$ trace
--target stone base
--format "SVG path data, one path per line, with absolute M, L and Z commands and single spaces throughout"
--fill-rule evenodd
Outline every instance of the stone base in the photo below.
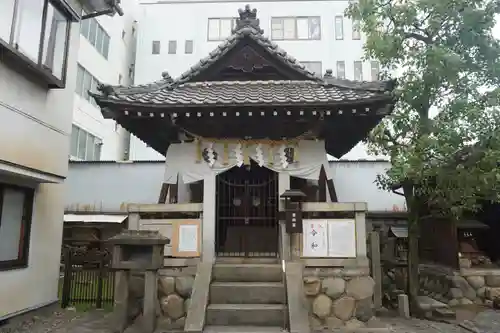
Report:
M 366 327 L 369 322 L 374 320 L 374 310 L 372 297 L 375 283 L 371 277 L 366 275 L 365 270 L 360 270 L 358 273 L 352 270 L 348 272 L 341 269 L 314 269 L 306 268 L 304 271 L 304 290 L 308 302 L 310 326 L 313 330 L 326 329 L 346 328 L 351 329 Z
M 189 307 L 191 294 L 194 281 L 194 276 L 181 276 L 177 277 L 165 276 L 158 277 L 158 301 L 156 314 L 157 318 L 156 326 L 158 330 L 166 331 L 167 330 L 183 330 L 187 311 Z M 143 275 L 138 274 L 131 277 L 129 288 L 130 296 L 129 303 L 129 319 L 135 323 L 139 323 L 142 319 L 142 301 L 144 294 L 143 285 L 144 287 L 144 279 Z

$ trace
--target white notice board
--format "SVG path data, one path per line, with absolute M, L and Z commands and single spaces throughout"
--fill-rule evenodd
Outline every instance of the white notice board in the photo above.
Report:
M 320 257 L 343 258 L 356 258 L 356 236 L 355 223 L 354 219 L 330 219 L 326 220 L 316 219 L 310 220 L 303 220 L 303 251 L 302 256 L 307 257 Z

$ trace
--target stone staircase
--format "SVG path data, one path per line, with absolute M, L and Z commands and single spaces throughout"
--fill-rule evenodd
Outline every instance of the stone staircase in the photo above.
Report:
M 285 289 L 281 264 L 276 260 L 263 260 L 256 259 L 242 263 L 219 260 L 213 265 L 212 280 L 209 295 L 209 301 L 206 312 L 205 332 L 279 332 L 283 330 L 288 313 L 286 303 Z

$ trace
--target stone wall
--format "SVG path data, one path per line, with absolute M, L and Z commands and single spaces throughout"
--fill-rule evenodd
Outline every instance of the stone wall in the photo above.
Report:
M 472 268 L 458 271 L 454 271 L 437 266 L 422 266 L 420 269 L 420 286 L 423 293 L 428 296 L 452 306 L 463 304 L 477 304 L 491 306 L 493 300 L 500 297 L 500 270 L 492 269 L 476 269 Z
M 157 326 L 157 329 L 165 331 L 172 330 L 183 330 L 187 311 L 189 304 L 194 281 L 194 275 L 176 276 L 178 277 L 159 275 L 158 282 Z M 129 301 L 129 319 L 131 323 L 139 323 L 142 317 L 142 303 L 144 295 L 144 278 L 143 274 L 134 274 L 130 279 L 129 290 L 130 294 Z
M 303 280 L 304 284 L 304 290 L 308 302 L 309 312 L 309 317 L 311 328 L 315 330 L 322 329 L 332 329 L 344 327 L 353 329 L 367 326 L 371 326 L 370 323 L 375 320 L 372 297 L 375 283 L 373 279 L 368 275 L 368 268 L 359 269 L 309 268 L 305 268 Z

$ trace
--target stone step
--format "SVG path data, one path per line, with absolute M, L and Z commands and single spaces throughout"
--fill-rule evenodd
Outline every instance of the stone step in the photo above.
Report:
M 217 257 L 215 263 L 228 264 L 280 264 L 281 260 L 278 258 L 266 258 L 232 257 Z
M 226 264 L 216 263 L 213 268 L 212 276 L 214 281 L 227 282 L 281 282 L 283 277 L 282 264 Z
M 431 311 L 438 308 L 448 308 L 448 305 L 432 298 L 427 296 L 418 296 L 417 299 L 422 310 L 427 311 Z
M 436 318 L 453 319 L 457 318 L 456 317 L 456 312 L 449 308 L 434 308 L 432 312 L 432 316 Z
M 288 331 L 283 330 L 283 328 L 279 326 L 206 326 L 203 331 L 205 333 L 285 333 Z
M 280 282 L 213 282 L 210 286 L 210 303 L 221 304 L 283 304 L 285 301 L 285 293 L 284 284 Z
M 284 323 L 284 317 L 286 309 L 286 306 L 282 304 L 211 304 L 207 306 L 206 317 L 206 325 L 225 326 L 223 325 L 236 326 L 277 326 L 282 327 Z

